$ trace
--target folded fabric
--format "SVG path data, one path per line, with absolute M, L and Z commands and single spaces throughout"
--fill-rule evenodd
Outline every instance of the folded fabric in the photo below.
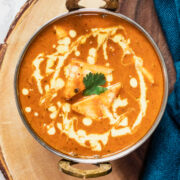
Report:
M 172 55 L 176 71 L 176 82 L 174 87 L 174 91 L 170 95 L 168 99 L 168 103 L 163 117 L 157 129 L 153 135 L 150 144 L 142 176 L 141 176 L 143 180 L 180 180 L 180 0 L 154 0 L 155 7 L 163 30 L 167 40 L 170 51 Z

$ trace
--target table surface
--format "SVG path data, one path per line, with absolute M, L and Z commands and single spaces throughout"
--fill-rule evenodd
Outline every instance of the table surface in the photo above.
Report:
M 4 39 L 5 38 L 11 24 L 20 8 L 26 1 L 27 0 L 0 0 L 0 44 L 3 43 Z M 5 180 L 4 176 L 3 175 L 0 170 L 0 180 Z

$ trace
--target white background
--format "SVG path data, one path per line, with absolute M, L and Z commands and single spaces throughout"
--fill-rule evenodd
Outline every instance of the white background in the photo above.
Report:
M 17 13 L 25 2 L 27 1 L 25 0 L 0 0 L 0 43 L 3 43 L 4 39 L 6 36 L 8 30 Z M 2 174 L 0 170 L 0 180 L 5 180 L 5 179 Z

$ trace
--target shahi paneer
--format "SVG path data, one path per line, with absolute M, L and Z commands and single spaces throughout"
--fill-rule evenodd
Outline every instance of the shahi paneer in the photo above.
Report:
M 81 13 L 66 16 L 49 25 L 42 31 L 37 36 L 31 43 L 24 56 L 20 67 L 18 79 L 18 86 L 19 98 L 22 110 L 28 122 L 37 135 L 50 146 L 58 151 L 72 156 L 89 158 L 102 157 L 108 156 L 126 149 L 134 144 L 146 134 L 153 124 L 160 110 L 162 102 L 164 89 L 164 82 L 161 64 L 155 51 L 148 39 L 133 25 L 113 15 L 91 12 Z

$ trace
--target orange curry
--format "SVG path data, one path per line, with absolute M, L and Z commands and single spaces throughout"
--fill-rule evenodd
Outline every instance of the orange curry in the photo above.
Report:
M 161 105 L 164 91 L 163 87 L 164 80 L 161 66 L 157 55 L 151 44 L 145 36 L 136 28 L 126 21 L 114 16 L 100 13 L 89 12 L 67 16 L 51 24 L 38 34 L 29 47 L 25 55 L 20 68 L 18 87 L 20 101 L 23 112 L 27 120 L 33 129 L 41 139 L 45 141 L 48 145 L 61 152 L 73 156 L 91 158 L 108 156 L 126 149 L 134 144 L 146 134 L 153 124 L 159 112 Z M 93 89 L 91 86 L 86 95 L 84 92 L 88 88 L 88 84 L 99 84 Z

